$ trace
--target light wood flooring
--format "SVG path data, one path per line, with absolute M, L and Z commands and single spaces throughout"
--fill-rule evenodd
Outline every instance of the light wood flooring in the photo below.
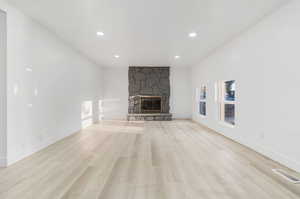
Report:
M 300 198 L 300 185 L 291 184 L 272 172 L 272 168 L 286 168 L 216 133 L 190 121 L 178 120 L 169 122 L 142 122 L 108 121 L 92 126 L 45 149 L 5 169 L 0 169 L 0 199 L 285 199 Z

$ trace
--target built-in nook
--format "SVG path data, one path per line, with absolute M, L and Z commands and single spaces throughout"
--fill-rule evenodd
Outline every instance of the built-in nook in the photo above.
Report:
M 129 85 L 128 116 L 128 120 L 172 120 L 172 115 L 170 112 L 170 67 L 129 67 L 128 77 L 129 81 Z

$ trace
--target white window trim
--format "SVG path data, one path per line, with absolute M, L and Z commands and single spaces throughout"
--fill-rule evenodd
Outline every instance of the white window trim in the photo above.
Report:
M 225 113 L 224 109 L 226 104 L 232 104 L 236 106 L 236 96 L 234 101 L 231 101 L 225 100 L 225 82 L 229 81 L 231 80 L 228 80 L 224 81 L 220 81 L 216 84 L 218 84 L 218 98 L 219 114 L 219 118 L 220 122 L 219 123 L 225 126 L 230 127 L 232 128 L 236 126 L 236 118 L 235 120 L 235 124 L 232 124 L 225 121 Z M 236 107 L 235 110 L 235 114 L 234 114 L 236 117 Z
M 223 126 L 233 128 L 235 128 L 235 125 L 229 123 L 225 121 L 221 121 L 220 119 L 219 124 L 221 124 Z

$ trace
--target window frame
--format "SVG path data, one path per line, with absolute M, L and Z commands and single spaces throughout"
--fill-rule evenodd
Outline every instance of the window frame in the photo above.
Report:
M 226 82 L 234 81 L 234 84 L 236 84 L 236 80 L 228 80 L 224 81 L 219 81 L 218 86 L 219 90 L 218 92 L 219 98 L 219 120 L 222 122 L 220 123 L 227 125 L 225 126 L 234 127 L 236 126 L 236 90 L 235 88 L 235 93 L 234 100 L 226 100 Z M 225 120 L 225 106 L 229 104 L 232 105 L 234 105 L 234 124 L 231 123 Z
M 204 85 L 201 85 L 199 90 L 198 105 L 198 111 L 199 115 L 203 117 L 207 117 L 207 85 L 203 84 Z M 201 114 L 201 110 L 200 112 L 201 106 L 201 102 L 204 103 L 205 103 L 205 115 Z M 205 89 L 205 98 L 201 98 L 202 94 L 203 88 Z

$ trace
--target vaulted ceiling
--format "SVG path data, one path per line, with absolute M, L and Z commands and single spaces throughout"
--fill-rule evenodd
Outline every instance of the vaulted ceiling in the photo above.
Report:
M 178 66 L 186 67 L 194 65 L 216 48 L 252 24 L 256 23 L 264 16 L 288 0 L 7 0 L 52 31 L 86 56 L 101 66 L 110 67 L 126 67 L 130 65 L 145 65 Z M 197 33 L 196 37 L 188 37 L 191 32 Z M 96 32 L 103 32 L 104 36 L 97 36 Z M 119 54 L 119 58 L 114 57 Z

